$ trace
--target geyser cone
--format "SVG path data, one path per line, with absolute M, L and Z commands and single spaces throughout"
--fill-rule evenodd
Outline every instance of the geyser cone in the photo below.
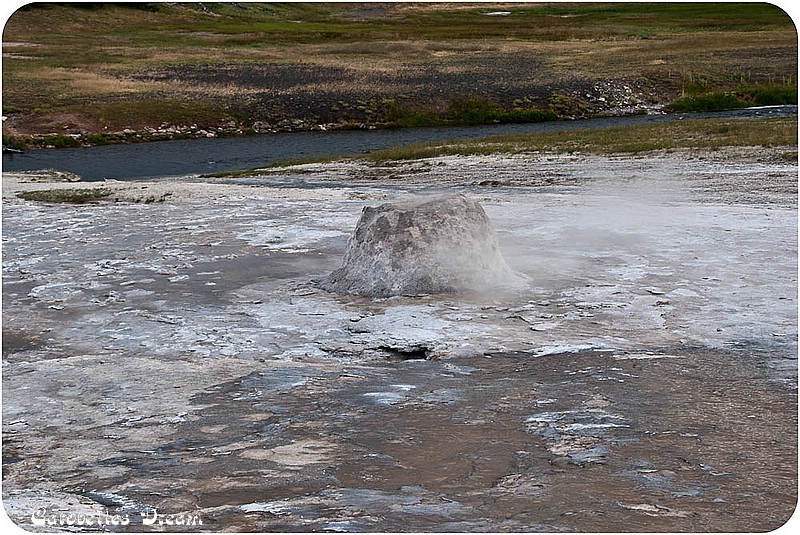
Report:
M 488 290 L 515 285 L 520 277 L 509 268 L 501 255 L 495 233 L 490 221 L 480 204 L 461 194 L 408 204 L 385 204 L 375 207 L 365 207 L 349 242 L 342 266 L 331 274 L 323 283 L 323 287 L 336 292 L 378 297 Z

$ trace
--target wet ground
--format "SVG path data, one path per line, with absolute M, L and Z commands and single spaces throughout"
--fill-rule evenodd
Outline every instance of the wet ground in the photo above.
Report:
M 435 159 L 384 167 L 337 163 L 295 167 L 234 181 L 188 178 L 111 184 L 125 202 L 78 205 L 26 203 L 13 196 L 16 190 L 87 185 L 34 182 L 24 175 L 3 175 L 3 503 L 12 520 L 27 530 L 190 531 L 648 531 L 770 531 L 793 515 L 797 491 L 797 165 L 766 149 L 723 152 L 654 154 L 646 158 L 541 155 Z M 328 294 L 313 283 L 337 267 L 362 206 L 456 190 L 478 199 L 495 225 L 506 262 L 530 280 L 525 288 L 503 293 L 374 299 Z M 169 191 L 165 203 L 131 202 Z M 77 525 L 78 518 L 97 520 L 90 527 Z

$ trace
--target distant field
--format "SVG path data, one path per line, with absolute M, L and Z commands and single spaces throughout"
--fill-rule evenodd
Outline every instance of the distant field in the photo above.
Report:
M 791 19 L 780 9 L 767 3 L 541 3 L 481 4 L 445 3 L 346 4 L 338 3 L 245 3 L 71 4 L 32 4 L 12 14 L 3 32 L 3 106 L 5 143 L 96 143 L 202 135 L 227 135 L 316 128 L 349 128 L 533 121 L 648 112 L 657 109 L 702 109 L 797 101 L 797 35 Z

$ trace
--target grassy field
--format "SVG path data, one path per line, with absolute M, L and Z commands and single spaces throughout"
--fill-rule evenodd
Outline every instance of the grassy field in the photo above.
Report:
M 559 153 L 634 154 L 658 150 L 701 149 L 717 150 L 722 148 L 735 146 L 792 147 L 797 145 L 797 118 L 777 118 L 760 120 L 710 119 L 691 120 L 630 127 L 620 127 L 589 130 L 507 135 L 491 137 L 479 140 L 444 143 L 428 143 L 377 151 L 368 155 L 366 159 L 379 162 L 449 155 L 465 155 L 507 153 L 555 152 Z M 786 160 L 797 160 L 797 150 L 785 153 Z
M 61 145 L 197 136 L 232 135 L 315 128 L 349 128 L 533 121 L 646 112 L 656 109 L 717 109 L 759 103 L 796 102 L 797 36 L 792 20 L 780 9 L 767 3 L 523 3 L 499 4 L 433 3 L 414 4 L 246 3 L 30 4 L 11 15 L 3 32 L 3 100 L 4 142 Z

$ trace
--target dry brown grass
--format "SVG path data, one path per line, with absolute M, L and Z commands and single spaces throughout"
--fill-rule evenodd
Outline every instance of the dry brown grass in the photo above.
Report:
M 33 78 L 45 83 L 63 85 L 65 97 L 93 94 L 100 96 L 140 93 L 159 89 L 160 84 L 148 83 L 128 80 L 99 72 L 90 72 L 79 70 L 54 67 L 39 70 Z
M 274 89 L 272 95 L 353 93 L 356 100 L 371 92 L 381 98 L 411 91 L 415 88 L 380 85 L 395 83 L 391 75 L 402 69 L 435 69 L 444 77 L 469 71 L 470 61 L 502 64 L 505 58 L 530 58 L 542 66 L 535 71 L 504 74 L 508 94 L 514 93 L 514 87 L 535 77 L 537 87 L 556 86 L 569 79 L 588 84 L 610 80 L 622 83 L 641 82 L 662 104 L 680 96 L 690 84 L 706 84 L 713 90 L 727 90 L 739 83 L 796 82 L 797 35 L 793 25 L 764 7 L 758 20 L 752 20 L 752 9 L 730 19 L 730 28 L 705 26 L 716 19 L 713 5 L 702 4 L 696 14 L 678 5 L 673 12 L 656 3 L 661 12 L 658 16 L 632 4 L 571 4 L 554 7 L 546 4 L 515 4 L 402 3 L 384 5 L 262 4 L 248 12 L 221 3 L 213 8 L 222 12 L 212 17 L 182 5 L 164 5 L 161 12 L 135 11 L 112 6 L 97 10 L 82 10 L 61 6 L 17 12 L 4 29 L 3 100 L 9 126 L 35 134 L 31 113 L 49 109 L 54 116 L 60 107 L 96 100 L 149 97 L 156 99 L 217 98 L 223 108 L 242 108 L 241 114 L 253 116 L 273 112 L 247 108 L 247 100 L 260 92 L 257 86 L 234 80 L 222 83 L 195 78 L 189 83 L 177 76 L 167 81 L 147 80 L 147 71 L 160 68 L 239 65 L 270 63 L 344 69 L 348 76 L 341 79 L 310 79 L 289 89 Z M 442 97 L 433 97 L 430 86 L 407 102 L 412 107 L 447 108 L 445 100 L 460 97 L 449 87 L 434 88 Z M 514 11 L 513 17 L 486 17 L 484 11 Z M 572 17 L 572 13 L 583 10 L 587 14 Z
M 791 76 L 792 64 L 764 66 L 765 55 L 784 51 L 788 56 L 797 46 L 796 36 L 791 32 L 766 31 L 762 32 L 726 32 L 724 38 L 718 35 L 697 33 L 677 34 L 665 39 L 632 39 L 621 41 L 583 41 L 571 43 L 550 43 L 538 44 L 529 52 L 540 53 L 549 58 L 553 66 L 560 69 L 574 69 L 586 75 L 618 77 L 640 76 L 644 74 L 677 75 L 684 73 L 698 73 L 731 74 L 747 73 L 756 74 L 771 70 L 774 76 Z

